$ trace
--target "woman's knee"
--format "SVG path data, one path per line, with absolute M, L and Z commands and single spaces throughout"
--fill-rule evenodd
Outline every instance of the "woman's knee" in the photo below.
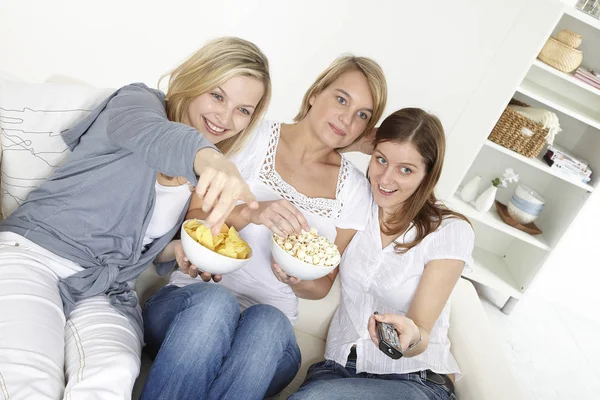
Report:
M 161 306 L 157 303 L 176 301 L 176 307 L 170 306 L 172 312 L 179 314 L 183 312 L 191 313 L 196 313 L 206 317 L 210 315 L 221 315 L 225 318 L 229 316 L 235 319 L 239 318 L 239 305 L 233 294 L 227 289 L 216 284 L 202 283 L 198 283 L 178 288 L 164 298 L 152 303 L 152 307 L 158 308 Z
M 284 345 L 296 344 L 295 334 L 289 318 L 280 310 L 272 306 L 264 304 L 258 304 L 250 307 L 243 312 L 242 319 L 246 321 L 252 321 L 253 330 L 256 330 L 257 335 L 262 335 L 274 344 L 278 341 Z
M 239 305 L 234 295 L 227 289 L 216 284 L 202 283 L 189 285 L 189 294 L 187 298 L 187 307 L 201 307 L 203 312 L 218 313 L 226 315 L 234 315 L 236 319 L 239 318 Z
M 160 347 L 169 330 L 176 329 L 181 331 L 198 329 L 198 325 L 203 323 L 210 324 L 234 326 L 239 319 L 239 306 L 235 298 L 230 291 L 217 285 L 205 283 L 198 283 L 179 288 L 168 287 L 162 289 L 163 293 L 158 293 L 146 306 L 143 313 L 144 321 L 146 342 L 155 347 Z

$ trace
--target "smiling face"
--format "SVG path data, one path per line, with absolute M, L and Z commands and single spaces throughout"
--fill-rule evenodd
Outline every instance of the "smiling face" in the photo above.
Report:
M 208 140 L 214 144 L 218 143 L 239 133 L 248 126 L 251 121 L 251 117 L 263 96 L 265 91 L 263 83 L 254 78 L 246 76 L 237 76 L 231 78 L 218 87 L 197 97 L 191 101 L 187 111 L 183 116 L 182 122 L 193 127 L 203 134 Z
M 427 173 L 426 166 L 422 156 L 411 142 L 397 143 L 386 141 L 378 144 L 372 154 L 369 166 L 369 176 L 372 190 L 376 203 L 388 214 L 393 214 L 419 187 Z
M 340 148 L 350 145 L 365 130 L 373 114 L 373 99 L 367 79 L 361 71 L 352 70 L 342 74 L 326 88 L 311 97 L 309 102 L 311 106 L 306 118 L 312 129 L 318 136 L 323 143 L 332 148 Z

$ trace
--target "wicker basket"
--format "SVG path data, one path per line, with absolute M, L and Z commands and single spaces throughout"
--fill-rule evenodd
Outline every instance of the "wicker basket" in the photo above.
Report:
M 583 55 L 581 51 L 571 47 L 551 37 L 550 36 L 538 56 L 539 59 L 549 65 L 557 69 L 566 73 L 572 72 L 579 67 L 583 59 Z
M 532 158 L 537 157 L 545 146 L 548 129 L 513 110 L 507 106 L 488 138 L 490 140 L 502 146 L 512 150 L 526 157 Z M 523 106 L 528 106 L 528 105 L 512 99 L 511 104 Z
M 562 29 L 564 30 L 559 31 L 557 35 L 557 39 L 561 42 L 572 48 L 577 49 L 581 45 L 582 41 L 582 36 L 566 29 Z

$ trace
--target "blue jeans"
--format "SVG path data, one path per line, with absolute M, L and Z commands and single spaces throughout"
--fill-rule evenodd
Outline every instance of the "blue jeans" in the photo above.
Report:
M 312 365 L 308 371 L 306 380 L 298 391 L 287 400 L 347 400 L 356 399 L 360 400 L 373 399 L 382 400 L 386 399 L 403 400 L 443 400 L 456 399 L 455 395 L 449 393 L 444 387 L 425 380 L 425 373 L 391 374 L 380 375 L 367 373 L 356 373 L 356 360 L 348 360 L 345 367 L 329 359 Z
M 147 302 L 143 310 L 146 348 L 155 359 L 141 398 L 147 400 L 170 399 L 261 399 L 277 394 L 291 382 L 300 367 L 301 356 L 290 321 L 280 310 L 268 305 L 255 305 L 240 313 L 238 302 L 229 290 L 214 284 L 198 283 L 184 287 L 166 286 Z

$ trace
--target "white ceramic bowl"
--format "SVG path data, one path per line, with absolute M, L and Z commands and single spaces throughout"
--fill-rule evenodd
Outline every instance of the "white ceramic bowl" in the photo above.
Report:
M 235 259 L 219 254 L 203 246 L 190 237 L 183 227 L 190 220 L 186 220 L 181 227 L 181 237 L 182 245 L 185 255 L 192 264 L 197 266 L 202 271 L 221 275 L 233 272 L 243 267 L 253 257 L 251 252 L 249 257 L 243 260 Z M 197 220 L 202 223 L 202 220 Z
M 291 255 L 285 251 L 278 245 L 272 236 L 271 245 L 271 251 L 274 259 L 279 265 L 288 275 L 304 280 L 313 280 L 321 278 L 334 270 L 338 266 L 320 266 L 307 263 Z
M 527 186 L 522 184 L 518 184 L 515 190 L 515 195 L 519 198 L 528 202 L 534 205 L 543 206 L 545 203 L 544 199 L 536 192 Z
M 511 200 L 507 205 L 507 210 L 510 217 L 522 224 L 527 224 L 532 222 L 537 219 L 538 215 L 531 214 L 518 208 Z

